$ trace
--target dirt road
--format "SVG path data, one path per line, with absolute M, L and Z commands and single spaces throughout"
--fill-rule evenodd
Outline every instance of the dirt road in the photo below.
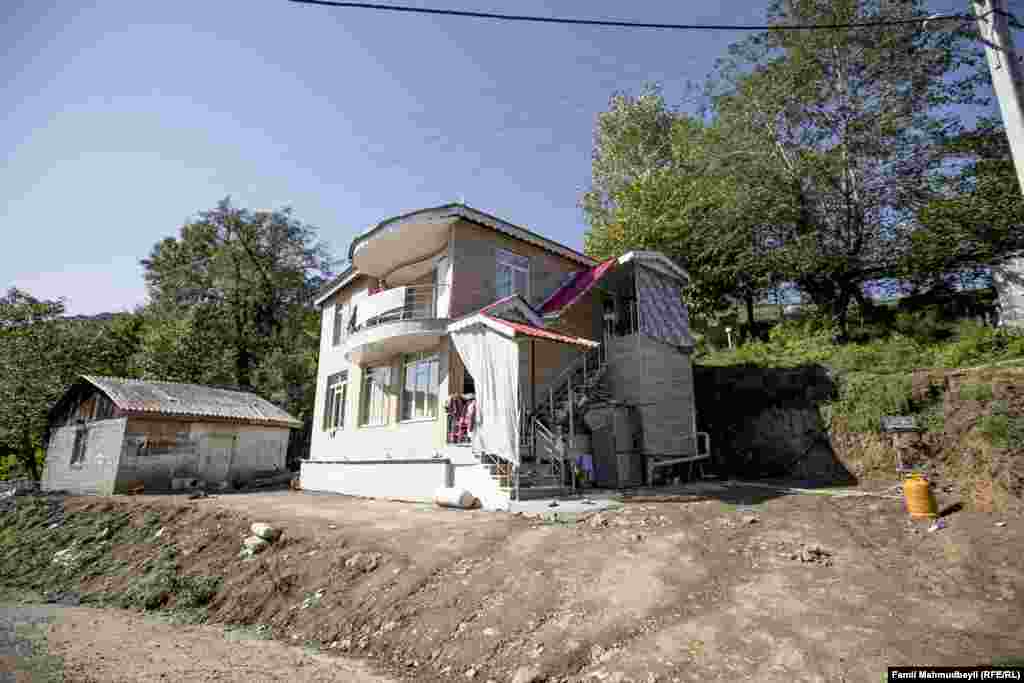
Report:
M 210 626 L 186 626 L 155 617 L 120 610 L 73 607 L 7 605 L 0 608 L 0 679 L 6 675 L 16 681 L 83 683 L 113 683 L 163 681 L 189 682 L 210 681 L 249 683 L 256 681 L 300 681 L 370 683 L 390 683 L 389 679 L 372 674 L 362 664 L 263 639 L 258 632 L 247 629 L 228 629 Z

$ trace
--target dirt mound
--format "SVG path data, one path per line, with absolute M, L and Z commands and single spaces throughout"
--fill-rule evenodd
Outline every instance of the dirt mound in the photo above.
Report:
M 187 502 L 184 498 L 24 499 L 0 518 L 0 579 L 6 589 L 77 596 L 84 603 L 167 609 L 200 621 L 246 624 L 286 642 L 368 659 L 392 676 L 418 681 L 626 681 L 877 679 L 887 664 L 925 660 L 937 664 L 988 661 L 1024 650 L 1024 623 L 1019 601 L 1024 594 L 1021 520 L 998 526 L 988 517 L 961 512 L 935 534 L 907 521 L 900 501 L 881 497 L 774 496 L 761 489 L 755 494 L 691 495 L 660 503 L 635 503 L 572 523 L 554 523 L 514 516 L 296 493 L 232 495 Z M 238 555 L 253 522 L 268 522 L 284 532 L 280 538 L 249 560 Z

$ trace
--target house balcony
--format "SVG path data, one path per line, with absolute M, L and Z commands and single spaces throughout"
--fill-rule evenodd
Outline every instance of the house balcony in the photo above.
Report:
M 449 287 L 430 285 L 408 285 L 379 291 L 360 301 L 354 312 L 348 335 L 344 342 L 344 353 L 347 360 L 360 365 L 374 364 L 402 353 L 412 353 L 436 347 L 447 333 Z

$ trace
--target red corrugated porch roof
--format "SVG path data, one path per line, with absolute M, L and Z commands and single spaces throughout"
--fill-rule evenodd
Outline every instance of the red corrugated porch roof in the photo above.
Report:
M 541 307 L 540 312 L 542 316 L 556 313 L 571 305 L 588 292 L 609 269 L 616 264 L 617 258 L 612 258 L 591 269 L 578 272 L 573 278 L 554 293 Z
M 562 334 L 546 329 L 523 323 L 512 321 L 494 316 L 487 313 L 481 313 L 480 315 L 507 327 L 512 329 L 517 334 L 522 334 L 536 338 L 563 343 L 572 344 L 580 346 L 595 346 L 598 344 L 591 340 Z

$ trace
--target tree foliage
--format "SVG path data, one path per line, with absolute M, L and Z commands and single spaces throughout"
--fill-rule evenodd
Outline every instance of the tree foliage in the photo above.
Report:
M 311 298 L 330 273 L 332 262 L 312 227 L 296 219 L 290 209 L 255 212 L 236 207 L 227 199 L 182 227 L 178 236 L 161 240 L 142 263 L 151 304 L 145 313 L 145 329 L 136 363 L 142 375 L 172 380 L 206 383 L 224 383 L 255 389 L 299 417 L 311 415 L 314 398 L 319 319 Z
M 782 281 L 795 283 L 812 301 L 831 313 L 844 336 L 851 300 L 866 304 L 864 285 L 902 272 L 916 246 L 921 212 L 943 196 L 951 142 L 965 133 L 955 107 L 984 103 L 977 90 L 985 77 L 979 49 L 964 34 L 926 32 L 913 22 L 865 28 L 806 31 L 769 30 L 733 45 L 706 81 L 700 118 L 668 109 L 658 93 L 649 90 L 637 97 L 616 95 L 596 126 L 592 186 L 581 201 L 591 226 L 586 248 L 598 255 L 641 246 L 662 248 L 687 263 L 705 306 L 714 309 L 736 299 L 747 301 Z M 767 12 L 771 25 L 881 22 L 928 16 L 921 1 L 895 3 L 866 0 L 775 0 Z
M 48 411 L 79 374 L 123 374 L 127 371 L 126 360 L 133 353 L 136 343 L 137 324 L 130 315 L 116 316 L 109 321 L 70 320 L 63 318 L 64 304 L 62 300 L 41 300 L 13 287 L 0 300 L 0 457 L 13 456 L 22 472 L 34 479 L 40 479 L 41 463 L 37 457 L 44 447 Z

